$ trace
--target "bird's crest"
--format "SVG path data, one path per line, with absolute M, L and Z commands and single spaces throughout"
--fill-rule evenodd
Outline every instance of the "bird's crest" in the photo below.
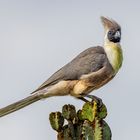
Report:
M 116 29 L 121 29 L 120 25 L 114 20 L 112 19 L 101 16 L 101 20 L 105 29 L 115 28 Z

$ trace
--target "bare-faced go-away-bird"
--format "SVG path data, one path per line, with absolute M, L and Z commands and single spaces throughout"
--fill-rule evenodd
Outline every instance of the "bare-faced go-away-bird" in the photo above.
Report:
M 64 66 L 56 72 L 46 81 L 28 97 L 5 107 L 0 109 L 0 117 L 4 116 L 15 111 L 20 109 L 37 101 L 42 99 L 54 96 L 59 96 L 70 95 L 84 100 L 88 95 L 91 91 L 95 90 L 101 87 L 107 83 L 112 79 L 114 78 L 121 66 L 122 65 L 123 57 L 122 51 L 120 43 L 121 37 L 121 28 L 119 24 L 115 21 L 112 19 L 101 17 L 101 21 L 102 21 L 105 32 L 104 36 L 104 40 L 103 47 L 99 46 L 91 47 L 83 51 L 70 62 Z

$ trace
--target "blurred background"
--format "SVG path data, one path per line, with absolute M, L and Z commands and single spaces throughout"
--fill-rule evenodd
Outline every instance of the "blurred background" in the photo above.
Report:
M 48 78 L 52 74 L 82 51 L 89 47 L 103 44 L 103 39 L 104 31 L 100 21 L 100 16 L 106 16 L 114 19 L 122 26 L 122 48 L 124 52 L 124 60 L 122 68 L 114 79 L 114 80 L 99 90 L 92 92 L 96 95 L 101 98 L 108 108 L 108 115 L 106 120 L 111 128 L 113 136 L 112 140 L 134 140 L 139 139 L 140 121 L 139 101 L 140 97 L 139 83 L 140 77 L 140 45 L 139 41 L 140 33 L 140 1 L 136 0 L 131 1 L 123 0 L 114 1 L 110 0 L 103 1 L 99 0 L 20 0 L 1 0 L 0 3 L 0 86 L 0 108 L 14 102 L 27 96 Z M 65 104 L 74 104 L 78 109 L 82 107 L 83 102 L 77 100 L 72 97 L 66 96 L 68 97 L 56 97 L 37 102 L 23 109 L 2 118 L 0 118 L 0 135 L 1 139 L 8 140 L 56 140 L 56 134 L 49 125 L 49 113 L 53 111 L 61 111 L 61 107 Z

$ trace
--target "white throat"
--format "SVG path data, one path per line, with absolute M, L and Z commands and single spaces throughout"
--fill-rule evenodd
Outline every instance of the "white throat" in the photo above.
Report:
M 120 68 L 122 64 L 123 56 L 121 47 L 120 43 L 114 43 L 110 41 L 107 39 L 107 35 L 105 35 L 104 44 L 104 48 L 107 55 L 108 59 L 114 70 L 115 74 L 117 73 Z

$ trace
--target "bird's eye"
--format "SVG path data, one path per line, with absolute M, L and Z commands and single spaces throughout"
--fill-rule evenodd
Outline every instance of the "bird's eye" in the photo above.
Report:
M 120 32 L 122 30 L 120 29 L 116 30 Z
M 110 35 L 113 33 L 110 31 L 107 33 Z

